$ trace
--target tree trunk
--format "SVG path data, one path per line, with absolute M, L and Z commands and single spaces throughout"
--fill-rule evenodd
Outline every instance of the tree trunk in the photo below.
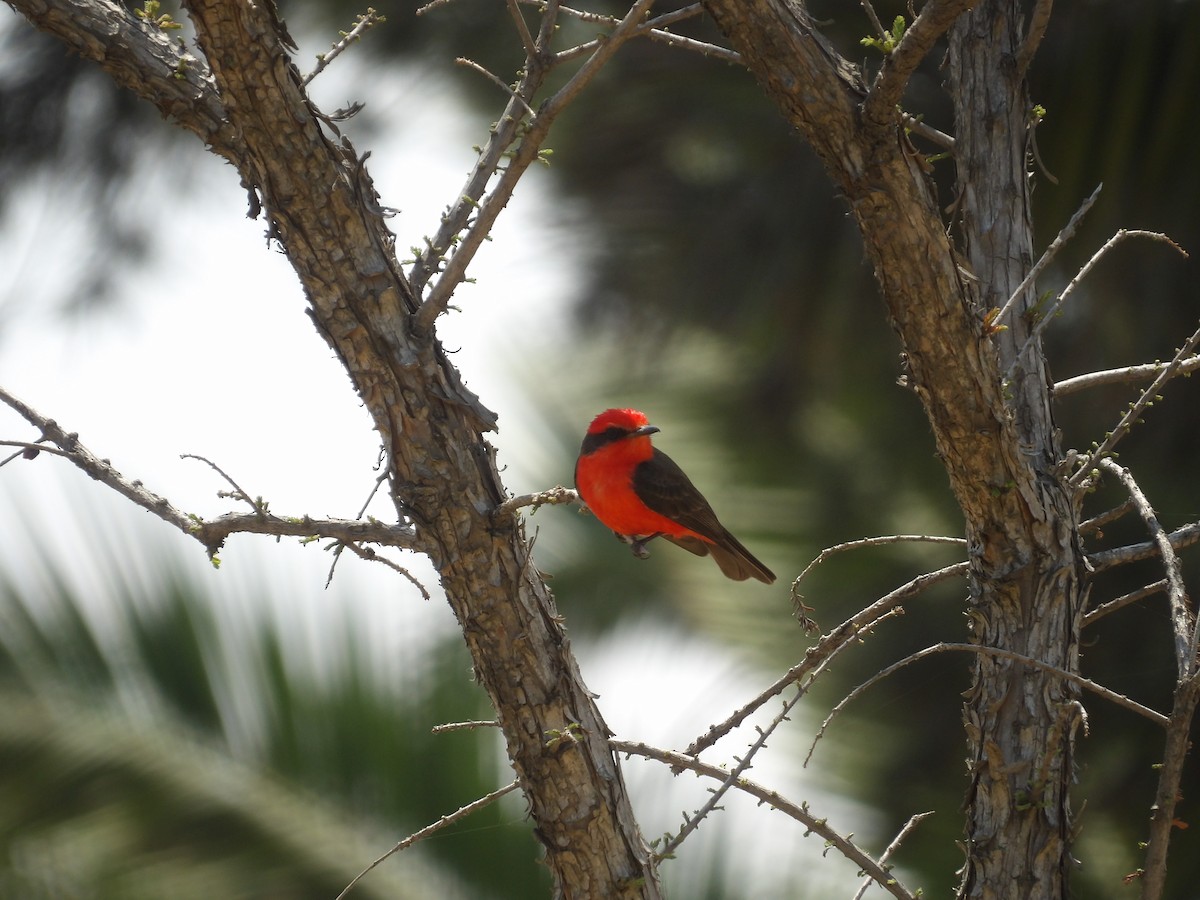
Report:
M 960 891 L 962 897 L 1067 897 L 1071 826 L 1068 789 L 1073 773 L 1073 734 L 1081 716 L 1077 691 L 1060 679 L 1014 662 L 980 656 L 965 708 L 971 779 L 968 791 L 967 854 Z M 973 579 L 969 612 L 975 639 L 983 645 L 1008 649 L 1071 672 L 1078 672 L 1078 644 L 1086 578 L 1077 526 L 1078 502 L 1054 468 L 1062 457 L 1050 408 L 1049 382 L 1040 348 L 1024 354 L 1007 388 L 1023 466 L 1021 519 L 996 521 L 967 515 Z M 1028 148 L 1033 120 L 1020 59 L 1025 38 L 1021 0 L 986 0 L 957 21 L 950 34 L 949 81 L 956 114 L 956 154 L 965 253 L 980 282 L 982 309 L 1000 307 L 1017 289 L 1033 264 Z M 1001 364 L 1008 368 L 1028 339 L 1037 290 L 1031 284 L 996 338 Z
M 972 12 L 972 1 L 927 3 L 905 39 L 912 42 L 890 54 L 869 90 L 815 29 L 803 6 L 794 0 L 706 0 L 706 6 L 774 101 L 814 148 L 851 205 L 892 321 L 905 347 L 909 385 L 921 400 L 964 518 L 970 565 L 969 618 L 973 640 L 1076 672 L 1084 574 L 1075 500 L 1056 468 L 1058 453 L 1040 347 L 1026 354 L 1009 385 L 1002 377 L 1028 335 L 1032 286 L 1014 308 L 1008 331 L 995 332 L 984 319 L 987 311 L 1003 305 L 1033 265 L 1025 152 L 1030 113 L 1017 61 L 1024 37 L 1018 0 L 988 0 Z M 1067 791 L 1072 772 L 1073 733 L 1081 715 L 1075 688 L 1048 673 L 981 653 L 964 713 L 969 753 L 966 860 L 960 891 L 962 897 L 1066 897 L 1070 826 Z M 958 130 L 956 150 L 963 250 L 953 246 L 917 153 L 901 133 L 895 112 L 906 73 L 955 19 L 949 55 Z

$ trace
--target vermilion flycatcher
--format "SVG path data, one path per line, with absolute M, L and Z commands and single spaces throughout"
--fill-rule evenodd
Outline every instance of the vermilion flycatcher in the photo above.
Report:
M 747 550 L 719 521 L 708 502 L 674 461 L 652 446 L 650 435 L 659 431 L 642 412 L 632 409 L 609 409 L 597 416 L 588 427 L 575 468 L 575 481 L 578 493 L 598 519 L 631 547 L 639 559 L 648 556 L 645 544 L 659 536 L 695 554 L 712 556 L 723 573 L 733 580 L 744 580 L 751 576 L 769 585 L 777 577 Z

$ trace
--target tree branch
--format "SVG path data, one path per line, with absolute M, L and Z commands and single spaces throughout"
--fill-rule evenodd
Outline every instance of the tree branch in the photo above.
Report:
M 128 8 L 111 0 L 6 0 L 10 5 L 41 30 L 56 37 L 84 58 L 97 62 L 118 84 L 156 106 L 162 115 L 198 136 L 212 150 L 230 161 L 243 150 L 241 138 L 229 123 L 208 67 L 152 22 L 135 17 Z
M 1158 546 L 1154 541 L 1146 541 L 1106 550 L 1098 551 L 1088 555 L 1088 562 L 1096 574 L 1113 567 L 1150 558 L 1159 553 Z M 1180 549 L 1200 543 L 1200 523 L 1191 523 L 1167 534 L 1167 538 L 1173 548 Z
M 863 119 L 871 128 L 883 128 L 896 125 L 899 105 L 911 76 L 939 39 L 962 14 L 975 6 L 980 0 L 929 0 L 892 51 L 886 56 L 863 104 Z
M 806 652 L 804 660 L 790 669 L 780 678 L 720 723 L 712 726 L 688 746 L 685 753 L 695 756 L 712 746 L 772 698 L 779 695 L 791 684 L 804 682 L 802 687 L 805 691 L 836 655 L 901 606 L 903 602 L 944 580 L 967 573 L 967 563 L 959 563 L 919 576 L 870 604 L 825 636 Z
M 230 534 L 242 533 L 309 538 L 313 537 L 328 538 L 348 543 L 367 542 L 407 549 L 416 548 L 415 535 L 411 528 L 388 525 L 375 520 L 362 521 L 335 519 L 320 520 L 309 517 L 280 517 L 267 513 L 264 509 L 248 514 L 229 514 L 210 520 L 180 511 L 166 499 L 147 490 L 140 481 L 127 479 L 106 459 L 99 458 L 80 442 L 78 434 L 65 432 L 54 420 L 44 416 L 0 386 L 0 401 L 15 410 L 41 433 L 40 441 L 48 441 L 57 448 L 57 453 L 93 478 L 202 544 L 212 559 Z M 248 502 L 255 502 L 242 492 Z
M 1191 678 L 1196 673 L 1196 622 L 1189 605 L 1189 600 L 1183 580 L 1181 564 L 1169 538 L 1159 522 L 1148 500 L 1127 468 L 1122 467 L 1109 458 L 1101 458 L 1098 464 L 1111 473 L 1120 481 L 1134 502 L 1143 521 L 1162 559 L 1166 577 L 1177 666 L 1177 677 L 1180 683 Z
M 1163 372 L 1172 363 L 1155 362 L 1092 372 L 1069 378 L 1055 384 L 1053 390 L 1055 397 L 1064 397 L 1089 388 L 1109 385 L 1142 381 L 1152 378 Z M 1200 355 L 1194 355 L 1181 360 L 1177 369 L 1177 374 L 1187 375 L 1200 370 Z
M 732 786 L 792 818 L 839 850 L 845 858 L 854 863 L 886 891 L 902 900 L 916 900 L 917 895 L 903 887 L 892 873 L 846 837 L 830 827 L 827 819 L 817 817 L 808 811 L 807 804 L 797 805 L 776 792 L 745 778 L 739 778 Z M 644 743 L 610 739 L 610 745 L 616 752 L 645 757 L 662 762 L 676 769 L 685 769 L 725 783 L 729 774 L 726 769 L 705 763 L 691 756 L 653 747 Z

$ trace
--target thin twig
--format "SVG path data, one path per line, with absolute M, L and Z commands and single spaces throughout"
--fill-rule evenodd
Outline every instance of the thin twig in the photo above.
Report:
M 901 111 L 900 116 L 904 127 L 949 152 L 954 152 L 956 145 L 955 138 L 931 126 L 910 114 Z
M 1029 336 L 1013 358 L 1004 376 L 1005 380 L 1011 380 L 1016 368 L 1027 351 L 1036 344 L 1044 330 L 1048 326 L 1067 299 L 1101 259 L 1122 242 L 1132 237 L 1143 237 L 1168 244 L 1186 258 L 1188 254 L 1169 237 L 1161 233 L 1139 230 L 1120 229 L 1092 256 L 1071 280 L 1047 310 L 1042 311 Z
M 966 539 L 947 536 L 900 534 L 857 539 L 825 548 L 811 561 L 794 581 L 792 587 L 793 592 L 797 591 L 800 584 L 810 572 L 831 557 L 844 552 L 871 547 L 910 542 L 946 544 L 966 547 Z
M 519 34 L 527 57 L 532 58 L 537 57 L 538 51 L 533 36 L 529 30 L 528 25 L 518 5 L 518 0 L 506 0 L 507 7 Z
M 845 858 L 852 862 L 893 896 L 907 900 L 916 900 L 916 895 L 904 888 L 892 873 L 855 844 L 848 836 L 844 836 L 830 827 L 826 818 L 819 818 L 811 813 L 806 804 L 793 803 L 776 792 L 746 778 L 741 778 L 732 786 L 795 820 L 839 850 Z M 660 761 L 674 768 L 690 770 L 700 775 L 723 782 L 727 780 L 727 770 L 677 752 L 659 749 L 642 743 L 610 739 L 609 743 L 614 751 Z
M 902 603 L 937 583 L 967 573 L 967 563 L 961 562 L 917 577 L 869 605 L 822 638 L 806 652 L 805 659 L 722 722 L 711 727 L 688 746 L 685 753 L 695 756 L 710 747 L 772 698 L 777 696 L 791 684 L 797 683 L 809 676 L 815 677 L 819 670 L 845 646 L 854 642 L 865 629 L 872 628 L 895 610 L 902 608 Z
M 1088 562 L 1096 574 L 1113 567 L 1147 559 L 1158 554 L 1157 544 L 1152 541 L 1146 541 L 1088 554 Z M 1169 533 L 1167 537 L 1172 547 L 1177 550 L 1200 543 L 1200 523 L 1191 523 Z
M 1158 375 L 1151 384 L 1129 408 L 1113 430 L 1097 448 L 1089 454 L 1084 462 L 1071 478 L 1070 483 L 1077 487 L 1086 487 L 1092 478 L 1091 469 L 1102 459 L 1108 456 L 1117 444 L 1140 418 L 1145 409 L 1159 397 L 1159 393 L 1166 383 L 1178 374 L 1183 360 L 1190 356 L 1200 340 L 1200 328 L 1198 328 L 1183 345 L 1172 360 Z
M 1072 238 L 1082 220 L 1094 204 L 1103 188 L 1101 182 L 1081 205 L 1068 222 L 1046 249 L 1038 260 L 991 321 L 993 327 L 1002 324 L 1006 315 L 1020 299 L 1028 287 L 1035 282 L 1042 272 L 1054 258 L 1065 243 Z
M 1200 695 L 1200 680 L 1194 675 L 1178 682 L 1175 690 L 1170 723 L 1168 728 L 1155 796 L 1151 811 L 1151 820 L 1141 881 L 1141 900 L 1160 900 L 1165 885 L 1169 844 L 1172 833 L 1180 824 L 1176 819 L 1174 811 L 1182 795 L 1180 789 L 1190 746 L 1190 733 Z
M 493 518 L 500 518 L 514 513 L 523 508 L 530 507 L 535 511 L 543 505 L 554 505 L 576 503 L 581 502 L 578 493 L 572 489 L 559 485 L 548 490 L 511 497 L 496 507 L 493 513 Z
M 267 506 L 262 500 L 253 498 L 227 473 L 219 466 L 208 458 L 196 454 L 186 453 L 180 455 L 180 459 L 192 459 L 200 461 L 206 464 L 215 471 L 234 488 L 234 499 L 240 499 L 247 503 L 259 515 L 267 514 Z
M 869 0 L 860 0 L 860 3 L 869 19 L 877 37 L 881 39 L 887 39 L 888 33 L 882 24 Z
M 967 652 L 994 656 L 1019 662 L 1052 674 L 1095 693 L 1164 727 L 1168 725 L 1168 717 L 1110 689 L 1104 687 L 1086 678 L 1033 658 L 1004 649 L 965 643 L 941 642 L 910 655 L 886 667 L 856 687 L 833 708 L 822 723 L 810 747 L 804 765 L 808 764 L 817 745 L 834 719 L 852 702 L 873 686 L 897 671 L 937 653 L 953 651 Z
M 768 737 L 788 718 L 791 711 L 806 692 L 801 689 L 797 689 L 795 696 L 783 702 L 782 707 L 766 728 L 758 728 L 758 736 L 741 758 L 735 757 L 736 763 L 726 774 L 719 788 L 711 791 L 709 799 L 690 816 L 685 816 L 685 822 L 681 830 L 655 852 L 659 859 L 670 858 L 682 843 L 718 805 L 724 796 L 753 764 L 753 759 L 761 749 L 765 747 Z
M 512 87 L 478 63 L 468 58 L 462 57 L 456 57 L 455 63 L 478 72 L 508 95 L 511 99 L 516 101 L 524 110 L 527 115 L 534 116 L 534 111 L 524 99 L 518 95 Z
M 1115 384 L 1130 383 L 1147 380 L 1162 372 L 1170 363 L 1156 362 L 1155 363 L 1135 365 L 1088 373 L 1063 380 L 1053 385 L 1053 393 L 1056 398 L 1070 395 L 1088 388 Z M 1177 374 L 1187 375 L 1200 369 L 1200 355 L 1195 355 L 1181 361 Z
M 1180 682 L 1193 676 L 1196 666 L 1196 637 L 1195 624 L 1183 579 L 1181 563 L 1148 500 L 1128 469 L 1120 466 L 1110 458 L 1101 458 L 1098 464 L 1114 475 L 1126 489 L 1134 503 L 1161 556 L 1166 576 L 1168 597 L 1177 664 L 1177 677 Z
M 56 454 L 65 458 L 88 475 L 202 544 L 213 559 L 229 534 L 252 533 L 276 536 L 319 537 L 352 542 L 368 542 L 409 549 L 416 549 L 415 531 L 408 527 L 388 525 L 373 519 L 366 522 L 338 519 L 315 520 L 308 516 L 284 518 L 263 511 L 249 514 L 228 514 L 209 521 L 180 511 L 164 498 L 147 490 L 140 481 L 127 479 L 107 460 L 97 457 L 80 442 L 78 434 L 65 432 L 54 420 L 44 416 L 0 386 L 0 401 L 12 408 L 41 432 L 41 438 L 58 448 Z
M 380 563 L 396 572 L 407 579 L 421 594 L 425 601 L 431 600 L 431 596 L 425 585 L 407 569 L 394 561 L 377 553 L 374 549 L 352 541 L 342 541 L 337 544 L 338 549 L 345 547 L 363 560 Z M 325 587 L 329 587 L 332 581 L 333 569 L 331 568 Z
M 431 734 L 438 735 L 460 730 L 471 730 L 479 728 L 492 727 L 500 727 L 500 722 L 496 720 L 475 720 L 453 723 L 445 723 L 431 727 Z
M 330 52 L 317 55 L 317 65 L 308 75 L 304 76 L 301 83 L 305 87 L 355 41 L 374 25 L 386 22 L 386 17 L 378 15 L 374 8 L 368 7 L 367 11 L 359 16 L 351 30 L 342 34 L 341 39 L 333 44 Z
M 1102 604 L 1085 615 L 1080 626 L 1085 628 L 1099 619 L 1141 600 L 1167 589 L 1168 583 L 1165 578 L 1158 581 L 1144 586 L 1106 603 Z
M 414 330 L 419 334 L 430 334 L 435 321 L 446 309 L 452 295 L 464 278 L 467 267 L 479 248 L 490 233 L 496 219 L 509 201 L 520 177 L 536 159 L 553 122 L 605 65 L 623 44 L 636 35 L 636 31 L 655 0 L 635 0 L 626 15 L 569 81 L 539 107 L 538 114 L 528 122 L 525 133 L 496 184 L 475 211 L 474 219 L 463 234 L 455 252 L 445 263 L 444 268 L 422 303 L 414 319 Z M 540 84 L 541 70 L 534 60 L 527 60 L 526 74 L 516 93 L 523 98 L 533 71 L 537 71 Z M 488 168 L 488 177 L 495 168 Z
M 337 896 L 336 900 L 344 900 L 356 884 L 372 870 L 394 854 L 407 848 L 451 824 L 489 805 L 498 799 L 518 788 L 520 782 L 515 781 L 472 802 L 428 825 L 401 841 L 374 861 L 356 876 Z
M 1127 499 L 1116 507 L 1082 522 L 1078 529 L 1081 534 L 1087 534 L 1094 531 L 1099 532 L 1101 528 L 1123 517 L 1129 512 L 1135 509 L 1134 501 Z
M 878 860 L 881 867 L 886 865 L 887 861 L 899 848 L 908 835 L 924 820 L 933 815 L 935 811 L 927 811 L 922 813 L 918 813 L 911 816 L 880 856 Z M 875 879 L 869 876 L 864 879 L 852 900 L 861 900 Z

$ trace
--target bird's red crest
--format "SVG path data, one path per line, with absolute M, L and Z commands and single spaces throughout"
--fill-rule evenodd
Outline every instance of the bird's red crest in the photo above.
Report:
M 649 420 L 642 412 L 631 408 L 612 408 L 601 413 L 593 419 L 587 430 L 587 434 L 600 434 L 612 427 L 616 427 L 626 430 L 633 431 L 648 424 Z

